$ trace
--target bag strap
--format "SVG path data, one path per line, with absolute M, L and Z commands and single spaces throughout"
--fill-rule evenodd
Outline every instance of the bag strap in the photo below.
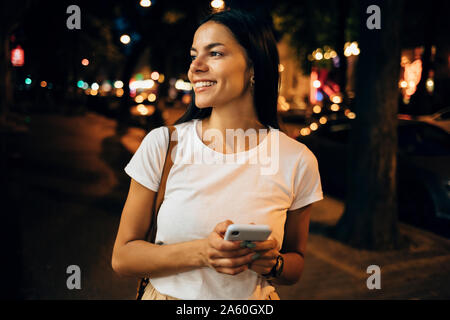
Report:
M 159 210 L 164 198 L 167 178 L 169 174 L 171 168 L 173 164 L 172 156 L 171 156 L 173 148 L 177 145 L 177 141 L 178 141 L 176 128 L 173 126 L 168 126 L 169 134 L 169 141 L 165 158 L 164 165 L 158 191 L 155 196 L 154 204 L 152 210 L 152 217 L 148 235 L 147 240 L 152 243 L 154 243 L 156 238 L 157 224 L 157 217 Z

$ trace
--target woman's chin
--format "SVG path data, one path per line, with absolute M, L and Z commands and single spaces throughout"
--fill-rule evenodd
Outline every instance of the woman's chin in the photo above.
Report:
M 203 103 L 196 101 L 196 107 L 200 109 L 204 109 L 210 107 L 211 107 L 211 103 L 206 103 L 208 102 Z

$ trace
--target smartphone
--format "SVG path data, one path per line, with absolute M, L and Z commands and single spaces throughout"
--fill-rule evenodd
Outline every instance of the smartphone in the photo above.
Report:
M 228 226 L 225 235 L 224 240 L 231 241 L 263 241 L 267 239 L 271 233 L 271 228 L 267 225 L 240 224 L 232 224 Z

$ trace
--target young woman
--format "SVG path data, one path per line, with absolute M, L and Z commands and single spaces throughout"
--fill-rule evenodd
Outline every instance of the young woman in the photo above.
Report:
M 143 240 L 149 227 L 150 215 L 155 193 L 158 189 L 169 138 L 167 128 L 161 127 L 151 130 L 144 139 L 125 169 L 131 180 L 129 192 L 124 208 L 113 252 L 112 267 L 119 274 L 141 277 L 151 276 L 143 299 L 279 299 L 273 284 L 291 285 L 298 281 L 302 273 L 310 218 L 311 204 L 323 198 L 317 160 L 309 149 L 279 130 L 277 118 L 277 107 L 279 76 L 278 71 L 279 59 L 275 40 L 269 25 L 249 14 L 234 10 L 212 14 L 202 22 L 195 33 L 191 50 L 191 63 L 188 76 L 194 91 L 192 104 L 187 111 L 175 124 L 177 131 L 177 151 L 173 166 L 168 176 L 164 200 L 158 213 L 156 242 L 164 245 L 151 244 Z M 249 243 L 223 240 L 228 224 L 269 224 L 273 232 L 267 241 Z M 236 136 L 240 143 L 234 144 Z

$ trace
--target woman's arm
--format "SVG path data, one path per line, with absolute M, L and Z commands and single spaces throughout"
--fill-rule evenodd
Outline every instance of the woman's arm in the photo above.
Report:
M 271 281 L 280 285 L 292 285 L 298 282 L 302 273 L 304 265 L 304 256 L 306 249 L 307 238 L 308 238 L 311 204 L 304 207 L 288 212 L 285 227 L 285 232 L 281 254 L 284 260 L 284 265 L 280 276 Z M 277 257 L 280 253 L 277 249 L 277 241 L 274 239 L 258 243 L 257 241 L 253 250 L 257 251 L 261 256 L 251 264 L 251 269 L 262 275 L 269 273 L 276 262 Z
M 123 211 L 112 255 L 112 269 L 120 275 L 142 277 L 162 277 L 203 267 L 213 267 L 219 272 L 230 274 L 237 274 L 247 269 L 247 265 L 251 260 L 252 250 L 240 247 L 240 243 L 223 240 L 223 234 L 231 221 L 219 223 L 211 233 L 208 238 L 180 243 L 159 246 L 148 242 L 144 239 L 150 224 L 152 208 L 155 196 L 155 192 L 141 185 L 132 178 L 129 191 Z
M 145 236 L 150 225 L 151 215 L 151 210 L 155 197 L 155 192 L 141 185 L 132 178 L 129 191 L 123 210 L 112 256 L 112 267 L 116 273 L 121 275 L 142 277 L 152 275 L 152 277 L 163 276 L 194 269 L 205 266 L 204 248 L 205 244 L 204 240 L 191 241 L 177 244 L 160 246 L 145 241 Z
M 272 281 L 276 284 L 285 285 L 292 285 L 298 282 L 303 271 L 304 265 L 304 260 L 309 230 L 310 216 L 312 204 L 311 204 L 304 207 L 288 212 L 285 227 L 285 233 L 281 252 L 284 259 L 284 266 L 280 277 Z

